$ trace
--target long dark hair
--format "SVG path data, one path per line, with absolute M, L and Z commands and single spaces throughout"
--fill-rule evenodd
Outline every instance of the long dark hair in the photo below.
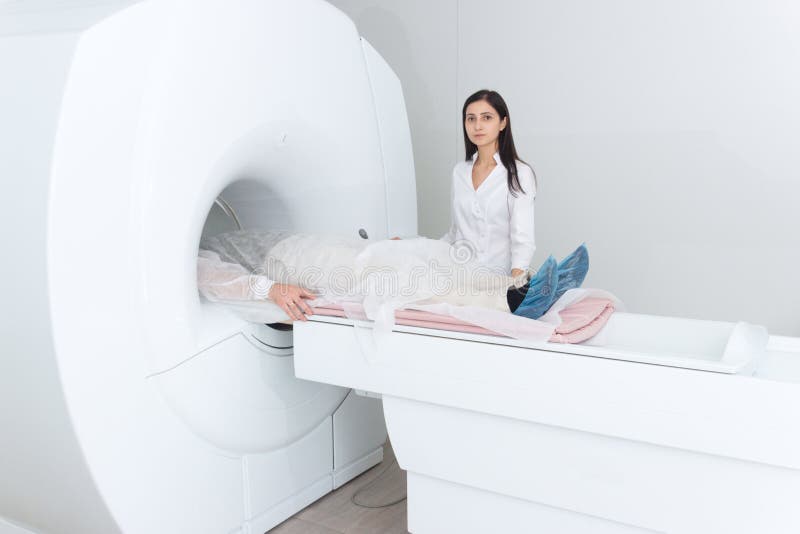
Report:
M 473 102 L 484 100 L 495 109 L 499 116 L 499 121 L 506 119 L 506 127 L 499 132 L 498 143 L 498 151 L 500 159 L 507 171 L 508 188 L 515 197 L 517 192 L 525 193 L 519 181 L 516 163 L 517 159 L 524 163 L 518 156 L 515 147 L 511 127 L 511 121 L 506 103 L 498 92 L 491 90 L 483 89 L 476 92 L 467 98 L 462 109 L 462 126 L 465 144 L 466 160 L 470 160 L 477 150 L 477 146 L 469 139 L 465 124 L 467 107 Z M 536 178 L 534 173 L 534 182 Z

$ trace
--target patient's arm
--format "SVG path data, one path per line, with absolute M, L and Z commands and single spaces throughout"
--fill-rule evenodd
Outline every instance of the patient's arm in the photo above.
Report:
M 198 251 L 197 266 L 197 279 L 199 291 L 209 300 L 264 300 L 269 299 L 282 308 L 290 319 L 297 320 L 306 320 L 306 315 L 310 315 L 314 312 L 304 301 L 316 298 L 314 294 L 301 287 L 287 284 L 277 284 L 262 275 L 248 272 L 242 265 L 223 261 L 217 253 L 202 249 Z
M 202 249 L 198 251 L 197 266 L 197 282 L 200 293 L 210 300 L 266 300 L 274 282 L 264 276 L 248 272 L 243 266 L 223 261 L 217 253 Z

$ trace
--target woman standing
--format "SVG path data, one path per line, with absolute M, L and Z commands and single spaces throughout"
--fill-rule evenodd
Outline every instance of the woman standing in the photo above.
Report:
M 454 166 L 452 188 L 452 221 L 449 231 L 442 239 L 453 245 L 469 247 L 473 257 L 491 270 L 516 277 L 527 272 L 535 251 L 534 230 L 534 201 L 536 185 L 533 170 L 518 158 L 513 139 L 508 108 L 502 97 L 495 91 L 481 90 L 468 97 L 462 109 L 462 121 L 466 155 L 465 160 Z

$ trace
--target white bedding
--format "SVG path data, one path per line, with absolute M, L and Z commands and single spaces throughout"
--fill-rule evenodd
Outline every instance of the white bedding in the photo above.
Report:
M 514 338 L 541 341 L 548 340 L 560 321 L 558 312 L 570 303 L 592 296 L 610 297 L 622 310 L 622 303 L 608 292 L 592 289 L 571 290 L 563 295 L 539 321 L 510 314 L 506 298 L 507 288 L 525 283 L 525 277 L 512 278 L 481 267 L 446 242 L 422 238 L 403 240 L 372 241 L 306 234 L 289 235 L 283 232 L 239 231 L 206 240 L 202 244 L 215 250 L 201 250 L 198 260 L 198 289 L 208 300 L 224 305 L 235 314 L 248 321 L 270 323 L 289 319 L 280 308 L 267 299 L 265 289 L 271 280 L 310 288 L 321 296 L 310 305 L 341 304 L 346 311 L 355 310 L 352 318 L 362 318 L 364 312 L 377 331 L 387 332 L 394 326 L 394 310 L 413 309 L 450 316 Z M 232 263 L 236 259 L 246 265 Z

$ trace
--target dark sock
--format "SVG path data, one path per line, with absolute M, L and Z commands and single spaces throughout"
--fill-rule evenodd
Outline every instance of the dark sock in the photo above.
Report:
M 523 301 L 528 291 L 531 282 L 527 282 L 526 284 L 520 287 L 516 287 L 512 286 L 507 290 L 507 301 L 511 312 L 513 313 L 519 306 Z
M 536 320 L 545 314 L 554 301 L 555 291 L 558 279 L 557 262 L 551 254 L 543 263 L 537 272 L 529 281 L 527 288 L 527 293 L 521 302 L 513 312 L 514 315 L 522 316 Z

